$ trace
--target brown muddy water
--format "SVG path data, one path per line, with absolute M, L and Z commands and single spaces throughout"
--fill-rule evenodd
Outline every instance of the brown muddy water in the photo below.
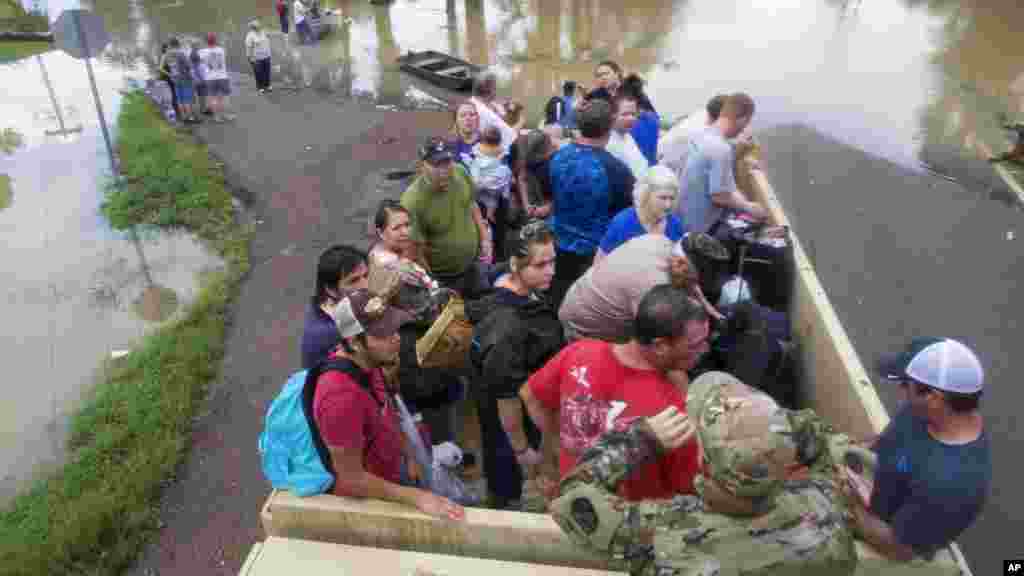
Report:
M 0 203 L 0 319 L 0 365 L 5 367 L 6 397 L 0 408 L 0 502 L 10 497 L 36 473 L 47 471 L 63 457 L 69 413 L 79 404 L 104 361 L 128 353 L 146 332 L 179 311 L 196 296 L 198 273 L 221 266 L 220 261 L 188 236 L 150 233 L 126 234 L 110 230 L 98 210 L 109 165 L 83 65 L 58 51 L 0 66 L 0 85 L 4 85 L 4 97 L 0 101 L 0 129 L 16 135 L 0 154 L 0 171 L 10 183 L 9 202 Z M 97 84 L 110 120 L 116 117 L 121 88 L 144 72 L 96 63 Z M 51 92 L 43 78 L 49 77 Z
M 752 128 L 756 131 L 791 124 L 805 125 L 834 139 L 919 174 L 928 172 L 959 183 L 971 200 L 990 210 L 1008 210 L 1007 219 L 1020 218 L 1019 201 L 983 159 L 1006 150 L 1011 142 L 1001 125 L 1024 119 L 1024 51 L 1020 46 L 1024 4 L 1016 0 L 664 0 L 400 0 L 377 6 L 363 0 L 322 0 L 323 7 L 338 11 L 337 29 L 313 46 L 297 46 L 283 38 L 275 39 L 274 81 L 297 89 L 307 86 L 333 99 L 360 98 L 390 106 L 457 97 L 400 73 L 393 61 L 406 50 L 438 49 L 493 68 L 499 74 L 501 96 L 523 101 L 534 120 L 565 79 L 592 85 L 595 63 L 610 58 L 647 79 L 649 94 L 664 121 L 672 121 L 698 110 L 715 93 L 743 90 L 754 96 L 758 107 Z M 33 112 L 8 115 L 26 123 L 40 114 L 50 120 L 31 120 L 25 148 L 0 163 L 15 180 L 11 207 L 0 213 L 0 231 L 46 255 L 46 237 L 111 237 L 94 215 L 101 146 L 87 126 L 78 143 L 60 144 L 89 160 L 58 171 L 46 168 L 62 156 L 52 152 L 29 154 L 54 124 L 36 71 L 18 72 L 38 85 L 24 104 Z M 92 240 L 69 247 L 58 256 L 18 258 L 6 270 L 27 303 L 17 305 L 17 323 L 6 323 L 7 338 L 36 359 L 17 375 L 22 382 L 42 366 L 62 366 L 68 357 L 97 358 L 116 346 L 99 346 L 99 338 L 73 342 L 65 356 L 53 351 L 53 335 L 71 330 L 73 312 L 88 317 L 72 324 L 95 325 L 99 309 L 83 300 L 100 269 L 139 278 L 137 255 L 118 238 L 116 256 L 85 248 Z M 104 58 L 109 92 L 125 69 L 154 60 L 159 43 L 175 33 L 195 37 L 217 31 L 229 50 L 235 71 L 248 74 L 240 42 L 247 20 L 258 16 L 271 31 L 278 27 L 272 1 L 97 0 L 90 5 L 104 17 L 115 41 Z M 1024 556 L 1024 548 L 992 547 L 1024 519 L 1004 517 L 980 520 L 965 547 L 971 563 Z M 884 181 L 884 189 L 842 191 L 864 196 L 864 212 L 884 213 L 887 194 L 915 194 L 917 189 L 895 177 Z M 51 414 L 80 379 L 70 376 L 30 394 L 39 414 Z M 186 251 L 145 246 L 155 277 L 170 272 L 175 258 L 193 265 L 201 256 L 184 256 Z M 1000 409 L 997 443 L 1023 440 L 1013 424 L 1013 407 Z M 81 89 L 63 103 L 90 123 L 91 106 Z M 107 325 L 119 317 L 139 331 L 143 325 L 130 311 L 108 312 Z M 1017 288 L 1013 278 L 993 273 L 997 288 L 1013 294 Z M 58 85 L 78 73 L 69 65 L 51 73 Z M 977 257 L 977 246 L 964 254 L 949 246 L 948 261 Z M 991 329 L 1013 339 L 1015 318 Z M 60 272 L 74 288 L 52 287 L 50 277 Z M 190 282 L 191 274 L 182 274 L 177 285 L 169 277 L 158 280 L 175 289 Z M 1019 499 L 989 506 L 1022 510 Z M 37 333 L 32 345 L 19 343 L 25 331 Z M 52 189 L 75 193 L 52 201 Z M 951 208 L 936 221 L 958 220 Z M 39 451 L 27 442 L 17 455 Z M 40 416 L 33 431 L 52 421 Z M 92 258 L 70 257 L 85 250 Z M 11 86 L 2 68 L 0 81 Z

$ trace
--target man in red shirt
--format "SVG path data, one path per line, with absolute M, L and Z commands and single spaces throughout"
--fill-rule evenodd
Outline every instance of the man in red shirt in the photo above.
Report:
M 333 494 L 358 498 L 373 498 L 412 505 L 425 514 L 457 520 L 465 517 L 463 508 L 447 499 L 412 485 L 408 471 L 415 462 L 412 451 L 403 439 L 393 395 L 398 391 L 388 388 L 381 367 L 396 363 L 400 344 L 399 326 L 413 319 L 408 314 L 361 289 L 352 292 L 340 301 L 333 312 L 342 341 L 328 359 L 348 359 L 365 373 L 362 384 L 345 372 L 328 370 L 318 377 L 313 398 L 313 414 L 318 430 L 329 452 L 335 475 Z
M 709 325 L 705 311 L 681 289 L 663 283 L 652 288 L 640 301 L 633 328 L 633 338 L 623 345 L 596 340 L 580 340 L 565 348 L 529 379 L 520 392 L 531 416 L 545 435 L 558 434 L 560 447 L 559 468 L 563 477 L 575 466 L 577 458 L 600 436 L 614 427 L 624 426 L 636 419 L 652 416 L 671 406 L 685 412 L 686 393 L 671 383 L 665 374 L 672 370 L 690 370 L 708 348 Z M 690 442 L 644 466 L 622 484 L 621 495 L 629 500 L 664 499 L 683 493 L 693 493 L 693 478 L 700 468 L 696 442 Z

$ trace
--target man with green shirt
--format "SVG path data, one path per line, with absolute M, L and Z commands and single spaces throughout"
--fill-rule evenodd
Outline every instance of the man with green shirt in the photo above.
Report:
M 483 277 L 477 261 L 490 262 L 492 255 L 492 241 L 489 229 L 476 202 L 474 187 L 470 178 L 463 168 L 453 162 L 454 152 L 442 138 L 432 137 L 419 149 L 422 166 L 420 174 L 403 194 L 400 203 L 409 211 L 412 218 L 411 236 L 429 266 L 434 277 L 442 284 L 461 293 L 467 298 L 472 298 L 483 289 Z

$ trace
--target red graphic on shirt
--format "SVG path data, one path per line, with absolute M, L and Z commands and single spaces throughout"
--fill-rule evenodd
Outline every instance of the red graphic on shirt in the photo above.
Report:
M 637 417 L 617 418 L 626 409 L 626 402 L 614 402 L 596 398 L 587 390 L 581 390 L 563 401 L 561 409 L 561 447 L 578 457 L 603 434 L 611 429 L 625 430 Z

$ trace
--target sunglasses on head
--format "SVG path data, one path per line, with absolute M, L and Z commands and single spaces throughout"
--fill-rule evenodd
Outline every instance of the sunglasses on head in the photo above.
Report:
M 550 233 L 550 229 L 544 220 L 535 219 L 522 226 L 518 233 L 518 242 L 515 251 L 516 255 L 520 257 L 524 257 L 529 255 L 529 245 L 538 239 Z

